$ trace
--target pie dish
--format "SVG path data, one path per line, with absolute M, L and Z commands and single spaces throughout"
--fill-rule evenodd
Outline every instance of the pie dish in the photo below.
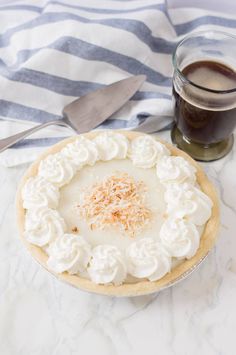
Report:
M 64 140 L 45 151 L 29 168 L 22 179 L 17 194 L 17 218 L 21 239 L 32 255 L 42 266 L 61 280 L 81 289 L 101 294 L 120 296 L 136 296 L 156 292 L 181 280 L 191 272 L 206 256 L 215 243 L 219 224 L 219 212 L 217 195 L 213 186 L 199 165 L 185 153 L 167 143 L 158 141 L 148 135 L 136 132 L 112 131 L 95 131 Z

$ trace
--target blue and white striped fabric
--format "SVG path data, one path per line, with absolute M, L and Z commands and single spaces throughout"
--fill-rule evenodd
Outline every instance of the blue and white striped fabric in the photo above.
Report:
M 7 2 L 1 1 L 0 12 L 0 139 L 40 123 L 60 117 L 63 107 L 76 98 L 102 86 L 135 74 L 146 74 L 147 80 L 139 92 L 123 108 L 104 123 L 102 127 L 130 129 L 137 126 L 146 119 L 156 114 L 171 115 L 171 80 L 172 72 L 171 55 L 178 41 L 184 36 L 192 31 L 209 28 L 219 29 L 236 34 L 236 17 L 230 14 L 194 8 L 169 8 L 165 0 L 46 0 L 36 0 L 14 1 Z M 70 129 L 59 127 L 50 127 L 27 139 L 13 148 L 0 154 L 0 163 L 9 166 L 27 162 L 33 159 L 46 147 L 71 134 Z

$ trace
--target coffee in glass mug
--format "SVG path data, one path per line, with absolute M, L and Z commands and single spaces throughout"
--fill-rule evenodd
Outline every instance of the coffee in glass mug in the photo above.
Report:
M 225 155 L 231 150 L 233 143 L 233 131 L 236 125 L 236 37 L 217 31 L 202 32 L 202 31 L 191 35 L 187 37 L 178 45 L 174 54 L 173 61 L 175 70 L 173 80 L 173 94 L 175 123 L 171 133 L 173 143 L 188 153 L 194 158 L 198 160 L 207 161 L 219 159 Z

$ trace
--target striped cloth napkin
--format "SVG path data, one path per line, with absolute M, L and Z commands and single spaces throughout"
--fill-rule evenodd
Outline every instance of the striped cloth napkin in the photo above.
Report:
M 40 123 L 59 118 L 64 106 L 76 98 L 102 86 L 135 74 L 146 74 L 147 80 L 141 89 L 123 108 L 104 123 L 103 128 L 133 129 L 143 122 L 151 123 L 154 131 L 153 122 L 155 115 L 171 115 L 171 84 L 172 68 L 171 55 L 177 43 L 182 37 L 191 32 L 204 29 L 217 29 L 236 34 L 236 18 L 231 13 L 217 12 L 205 9 L 181 7 L 174 8 L 167 5 L 175 1 L 153 0 L 67 0 L 36 0 L 14 1 L 7 2 L 1 1 L 0 10 L 0 139 Z M 46 147 L 74 133 L 67 128 L 54 126 L 43 130 L 0 154 L 0 165 L 12 166 L 32 161 Z

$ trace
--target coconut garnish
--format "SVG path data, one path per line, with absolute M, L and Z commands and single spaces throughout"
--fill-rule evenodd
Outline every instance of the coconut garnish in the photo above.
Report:
M 119 228 L 127 234 L 132 237 L 139 233 L 143 228 L 151 220 L 151 210 L 145 206 L 145 193 L 147 189 L 143 181 L 135 181 L 133 177 L 125 173 L 121 173 L 109 177 L 100 182 L 98 182 L 87 188 L 82 200 L 82 203 L 78 206 L 79 210 L 80 216 L 86 219 L 89 224 L 91 229 L 98 229 L 102 230 L 107 227 L 111 226 Z

